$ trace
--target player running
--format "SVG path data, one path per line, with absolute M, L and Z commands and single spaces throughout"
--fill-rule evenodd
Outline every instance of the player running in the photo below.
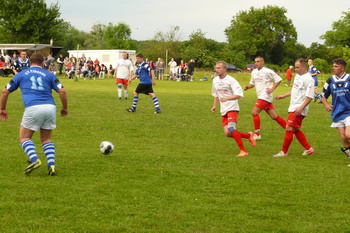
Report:
M 150 96 L 153 101 L 155 108 L 155 114 L 161 113 L 160 107 L 159 104 L 158 99 L 155 95 L 153 90 L 152 85 L 156 85 L 155 81 L 155 77 L 154 70 L 150 68 L 149 63 L 148 63 L 143 60 L 144 58 L 142 54 L 137 54 L 136 57 L 138 67 L 135 73 L 131 79 L 130 77 L 129 83 L 131 83 L 134 79 L 139 78 L 140 82 L 136 89 L 134 93 L 133 104 L 131 108 L 126 109 L 126 111 L 131 112 L 135 112 L 136 110 L 137 105 L 139 97 L 139 94 L 142 93 Z
M 332 123 L 330 127 L 337 128 L 339 134 L 342 140 L 344 147 L 340 149 L 344 154 L 350 158 L 350 99 L 350 75 L 346 73 L 345 74 L 346 64 L 345 60 L 340 58 L 333 60 L 333 75 L 326 82 L 323 88 L 322 101 L 327 111 L 332 111 Z M 332 105 L 328 104 L 327 100 L 330 95 L 332 95 Z
M 276 99 L 282 99 L 286 97 L 291 96 L 290 105 L 288 109 L 288 118 L 286 130 L 284 140 L 283 146 L 281 151 L 272 157 L 280 157 L 287 156 L 288 150 L 293 140 L 293 136 L 295 135 L 297 139 L 306 150 L 301 155 L 310 155 L 314 153 L 314 149 L 310 146 L 303 132 L 300 130 L 303 119 L 307 116 L 309 105 L 313 98 L 314 85 L 314 81 L 309 73 L 308 73 L 305 59 L 301 58 L 295 61 L 295 69 L 297 73 L 294 80 L 292 91 L 287 93 L 283 95 L 277 96 Z
M 255 65 L 257 68 L 252 71 L 251 76 L 250 84 L 243 89 L 246 91 L 255 86 L 258 100 L 256 102 L 252 110 L 252 114 L 255 128 L 254 137 L 255 140 L 261 140 L 260 127 L 260 118 L 259 113 L 263 110 L 285 130 L 286 124 L 284 119 L 276 113 L 274 105 L 272 104 L 273 98 L 273 92 L 281 82 L 283 79 L 272 70 L 264 66 L 264 58 L 260 56 L 255 58 Z
M 253 132 L 246 133 L 238 132 L 237 127 L 239 108 L 238 99 L 243 97 L 243 92 L 241 87 L 239 83 L 232 77 L 226 74 L 227 70 L 227 63 L 223 61 L 217 62 L 215 67 L 217 75 L 213 80 L 212 92 L 212 96 L 214 96 L 214 101 L 213 106 L 210 110 L 214 113 L 216 109 L 218 102 L 220 102 L 220 112 L 222 116 L 222 124 L 224 132 L 227 137 L 233 137 L 240 148 L 240 153 L 236 156 L 241 157 L 248 156 L 248 152 L 246 150 L 242 141 L 242 138 L 248 139 L 255 148 L 256 144 L 254 139 Z
M 23 172 L 27 175 L 41 166 L 41 162 L 37 155 L 34 142 L 31 139 L 35 131 L 40 130 L 40 134 L 43 150 L 47 158 L 49 175 L 56 175 L 55 156 L 55 147 L 51 139 L 52 130 L 56 127 L 56 106 L 52 94 L 52 89 L 58 93 L 62 102 L 61 116 L 65 117 L 68 113 L 67 108 L 67 97 L 66 92 L 59 80 L 54 74 L 50 73 L 42 68 L 44 64 L 44 57 L 38 53 L 34 53 L 31 57 L 31 67 L 28 69 L 15 75 L 3 90 L 0 102 L 1 106 L 0 115 L 0 120 L 6 121 L 8 118 L 6 108 L 8 96 L 14 91 L 20 88 L 22 92 L 22 97 L 25 109 L 20 128 L 20 138 L 21 146 L 28 156 L 31 163 Z

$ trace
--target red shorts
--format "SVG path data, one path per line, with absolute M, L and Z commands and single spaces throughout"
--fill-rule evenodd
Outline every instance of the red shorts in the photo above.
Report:
M 274 109 L 274 105 L 271 103 L 261 99 L 258 99 L 255 104 L 256 107 L 260 109 L 265 110 L 265 111 L 269 109 Z
M 302 122 L 305 117 L 306 116 L 299 115 L 301 116 L 296 117 L 294 113 L 295 112 L 289 112 L 288 114 L 287 125 L 297 128 L 301 128 Z
M 227 123 L 229 122 L 236 122 L 237 124 L 238 116 L 239 112 L 237 111 L 228 111 L 226 115 L 222 116 L 222 125 L 223 127 L 229 124 Z
M 119 84 L 129 85 L 128 84 L 128 79 L 123 79 L 117 78 L 117 79 L 116 83 Z

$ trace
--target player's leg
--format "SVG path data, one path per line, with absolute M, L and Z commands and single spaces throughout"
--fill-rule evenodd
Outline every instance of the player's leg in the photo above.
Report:
M 254 131 L 255 129 L 254 134 L 255 140 L 259 140 L 261 139 L 260 130 L 260 118 L 259 113 L 264 109 L 258 108 L 258 107 L 254 105 L 253 109 L 252 110 L 252 114 L 254 125 Z
M 155 107 L 155 112 L 153 113 L 161 113 L 161 109 L 160 108 L 158 99 L 155 95 L 154 93 L 149 93 L 149 95 L 153 102 Z
M 314 82 L 315 82 L 314 85 L 315 83 L 314 88 L 314 102 L 318 101 L 317 100 L 317 98 L 320 102 L 321 104 L 322 102 L 322 97 L 318 92 L 318 78 L 313 76 Z
M 337 127 L 337 130 L 340 136 L 344 146 L 341 150 L 346 156 L 350 158 L 350 147 L 349 138 L 348 136 L 350 132 L 350 126 L 342 127 Z
M 282 157 L 287 155 L 288 153 L 289 148 L 293 140 L 293 136 L 294 136 L 293 130 L 295 130 L 295 128 L 289 125 L 287 125 L 285 130 L 285 134 L 283 142 L 283 144 L 282 148 L 280 152 L 272 156 L 275 157 Z
M 33 141 L 31 139 L 35 131 L 31 130 L 26 128 L 21 125 L 19 135 L 20 133 L 20 138 L 21 146 L 22 148 L 29 158 L 30 162 L 30 164 L 24 171 L 24 173 L 28 175 L 29 174 L 34 170 L 40 167 L 41 166 L 41 162 L 37 155 L 35 145 Z
M 126 111 L 131 112 L 135 112 L 136 110 L 137 105 L 139 98 L 139 94 L 140 93 L 136 92 L 137 90 L 134 92 L 132 107 L 131 108 L 127 108 Z
M 42 145 L 43 151 L 47 159 L 48 170 L 48 174 L 54 176 L 52 175 L 56 175 L 55 156 L 55 146 L 51 139 L 52 130 L 42 129 L 40 129 L 40 134 Z
M 276 109 L 269 108 L 267 110 L 266 108 L 266 113 L 274 120 L 284 129 L 286 128 L 286 122 L 281 116 L 277 115 L 276 111 L 274 110 Z
M 122 97 L 122 93 L 123 83 L 122 79 L 117 78 L 117 82 L 118 94 L 118 98 L 120 101 Z
M 123 80 L 124 93 L 124 97 L 127 101 L 128 97 L 128 80 L 126 79 Z

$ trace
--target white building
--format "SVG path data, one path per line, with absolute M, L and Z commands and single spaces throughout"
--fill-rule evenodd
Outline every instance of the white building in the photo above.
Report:
M 100 64 L 104 64 L 108 68 L 110 64 L 114 67 L 115 67 L 118 60 L 122 58 L 122 52 L 127 52 L 129 55 L 129 59 L 131 59 L 132 63 L 135 64 L 136 60 L 136 51 L 134 50 L 69 50 L 68 52 L 70 58 L 72 54 L 77 58 L 82 57 L 83 53 L 88 60 L 89 56 L 93 62 L 97 58 L 100 62 Z

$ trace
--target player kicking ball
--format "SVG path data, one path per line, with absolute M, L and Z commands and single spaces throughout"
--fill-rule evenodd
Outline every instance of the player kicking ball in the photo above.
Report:
M 294 135 L 300 143 L 306 150 L 301 155 L 310 155 L 314 153 L 314 149 L 310 145 L 307 140 L 304 134 L 300 129 L 302 124 L 303 119 L 307 116 L 309 104 L 313 99 L 314 93 L 314 81 L 310 74 L 308 73 L 307 69 L 307 65 L 305 59 L 301 58 L 295 62 L 295 69 L 297 73 L 294 80 L 292 91 L 287 93 L 283 95 L 277 96 L 276 99 L 282 99 L 286 97 L 291 96 L 290 105 L 288 109 L 288 116 L 287 125 L 285 131 L 285 135 L 282 150 L 278 153 L 272 156 L 275 157 L 280 157 L 287 156 L 289 148 L 293 140 Z
M 213 108 L 212 106 L 211 111 L 214 113 L 216 110 L 217 105 L 220 101 L 220 111 L 222 118 L 222 124 L 224 132 L 227 137 L 233 137 L 240 149 L 240 153 L 236 156 L 241 157 L 248 156 L 248 153 L 243 143 L 242 138 L 248 139 L 254 148 L 256 146 L 256 142 L 254 139 L 254 132 L 245 133 L 239 132 L 236 127 L 237 127 L 239 108 L 238 99 L 243 97 L 243 92 L 241 87 L 237 80 L 227 74 L 227 63 L 223 61 L 217 62 L 215 67 L 217 76 L 213 80 L 212 91 L 212 95 L 214 98 Z

